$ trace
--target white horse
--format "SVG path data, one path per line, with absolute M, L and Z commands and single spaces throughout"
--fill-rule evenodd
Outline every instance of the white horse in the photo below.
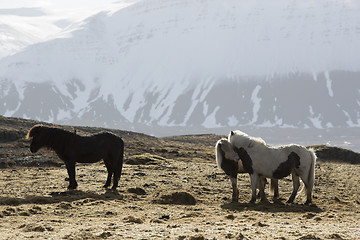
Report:
M 239 192 L 237 186 L 237 174 L 240 173 L 246 173 L 246 172 L 243 166 L 242 161 L 238 161 L 239 157 L 232 144 L 225 138 L 221 138 L 216 144 L 215 149 L 216 159 L 218 167 L 224 171 L 230 178 L 232 185 L 232 191 L 233 189 L 232 198 L 232 202 L 238 202 Z M 274 194 L 274 198 L 277 198 L 279 194 L 278 189 L 278 179 L 271 179 L 270 190 Z M 266 178 L 261 177 L 260 181 L 263 189 L 266 183 Z
M 260 176 L 278 179 L 280 179 L 292 174 L 293 186 L 293 191 L 287 202 L 292 203 L 295 198 L 300 185 L 299 176 L 304 183 L 306 190 L 307 199 L 305 204 L 308 204 L 312 202 L 312 192 L 314 184 L 316 155 L 313 149 L 309 150 L 302 146 L 294 144 L 277 147 L 273 147 L 266 145 L 263 139 L 251 137 L 239 130 L 231 131 L 228 137 L 229 142 L 235 147 L 235 151 L 237 152 L 245 170 L 250 174 L 251 181 L 252 195 L 251 202 L 255 202 L 256 198 L 256 186 L 260 187 L 261 200 L 267 200 L 262 185 L 257 183 L 261 181 Z

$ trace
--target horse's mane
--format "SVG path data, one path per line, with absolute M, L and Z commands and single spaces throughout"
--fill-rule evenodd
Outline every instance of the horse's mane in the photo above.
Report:
M 39 125 L 36 125 L 31 128 L 26 136 L 27 140 L 31 138 L 37 134 L 41 134 L 41 140 L 44 147 L 52 149 L 56 148 L 61 149 L 61 146 L 65 145 L 70 143 L 72 139 L 76 136 L 76 133 L 70 132 L 60 128 L 54 127 L 49 127 L 41 124 L 37 124 Z
M 34 125 L 28 132 L 26 136 L 26 139 L 31 139 L 34 135 L 36 131 L 38 131 L 39 128 L 43 126 L 44 125 L 38 124 L 36 125 Z
M 235 130 L 230 132 L 228 138 L 228 142 L 233 136 L 236 140 L 235 141 L 245 147 L 251 148 L 252 147 L 255 145 L 266 145 L 266 143 L 262 138 L 258 137 L 254 137 L 250 136 L 243 132 L 239 130 Z
M 215 148 L 216 158 L 217 164 L 220 170 L 221 168 L 221 166 L 224 159 L 222 158 L 224 157 L 223 154 L 224 150 L 223 150 L 221 145 L 224 144 L 232 145 L 231 144 L 226 138 L 221 138 L 221 139 L 217 141 Z

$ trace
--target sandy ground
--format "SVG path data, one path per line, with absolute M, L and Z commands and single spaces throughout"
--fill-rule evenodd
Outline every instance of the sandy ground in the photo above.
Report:
M 17 167 L 0 169 L 0 239 L 176 239 L 360 239 L 360 165 L 318 161 L 316 167 L 316 178 L 314 194 L 314 205 L 304 206 L 304 194 L 297 196 L 294 204 L 287 204 L 286 200 L 290 196 L 292 185 L 290 178 L 283 179 L 279 183 L 281 199 L 274 200 L 267 194 L 269 203 L 248 204 L 250 197 L 249 176 L 244 174 L 239 176 L 240 203 L 231 203 L 231 181 L 216 166 L 215 162 L 205 162 L 165 159 L 159 159 L 146 164 L 125 164 L 119 188 L 116 192 L 102 188 L 106 178 L 106 170 L 102 163 L 77 166 L 78 190 L 67 191 L 66 169 L 59 167 Z

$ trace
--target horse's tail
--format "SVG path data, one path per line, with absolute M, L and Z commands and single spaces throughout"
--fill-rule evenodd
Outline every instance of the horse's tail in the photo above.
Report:
M 311 163 L 308 174 L 308 184 L 307 189 L 308 193 L 309 191 L 311 192 L 313 188 L 315 180 L 315 169 L 316 159 L 317 157 L 315 153 L 315 150 L 311 148 L 309 150 L 311 157 Z
M 223 157 L 221 152 L 221 148 L 220 144 L 221 140 L 217 141 L 215 148 L 215 152 L 217 165 L 219 169 L 222 169 L 221 166 L 223 159 Z
M 119 159 L 117 163 L 118 165 L 116 169 L 117 173 L 118 179 L 119 180 L 121 176 L 122 170 L 124 159 L 124 142 L 121 138 L 120 154 Z

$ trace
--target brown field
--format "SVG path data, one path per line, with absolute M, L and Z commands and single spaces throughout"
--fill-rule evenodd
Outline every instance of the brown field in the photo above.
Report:
M 304 205 L 304 194 L 298 195 L 293 204 L 285 203 L 292 190 L 291 178 L 287 178 L 279 181 L 281 199 L 273 200 L 267 192 L 269 203 L 249 204 L 250 196 L 249 177 L 244 174 L 239 176 L 239 186 L 240 196 L 239 203 L 231 203 L 231 184 L 227 176 L 216 166 L 214 154 L 214 144 L 221 137 L 214 135 L 182 136 L 164 138 L 156 138 L 137 133 L 111 130 L 125 140 L 125 165 L 117 192 L 101 188 L 106 179 L 106 170 L 103 163 L 77 165 L 78 190 L 67 191 L 67 173 L 61 162 L 54 153 L 44 150 L 32 155 L 29 150 L 29 141 L 24 139 L 26 132 L 36 122 L 0 117 L 0 239 L 360 239 L 360 165 L 348 162 L 358 163 L 359 154 L 341 149 L 331 149 L 318 145 L 318 155 L 322 157 L 316 164 L 316 177 L 314 193 L 314 203 L 308 207 Z M 101 129 L 76 127 L 78 134 L 86 134 L 101 131 Z

